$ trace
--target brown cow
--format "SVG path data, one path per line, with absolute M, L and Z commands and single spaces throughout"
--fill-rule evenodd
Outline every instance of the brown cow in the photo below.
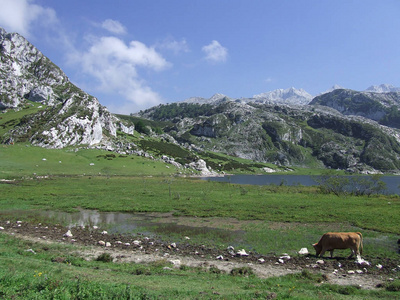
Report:
M 324 234 L 321 238 L 318 243 L 313 244 L 313 246 L 316 251 L 316 255 L 318 258 L 319 254 L 322 257 L 326 251 L 330 251 L 330 255 L 332 259 L 334 249 L 346 249 L 350 248 L 352 252 L 349 258 L 356 254 L 358 258 L 362 253 L 363 247 L 362 242 L 363 240 L 361 232 L 329 232 Z

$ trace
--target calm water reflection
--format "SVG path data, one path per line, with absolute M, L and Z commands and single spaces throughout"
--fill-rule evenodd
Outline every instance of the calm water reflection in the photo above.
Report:
M 79 210 L 81 211 L 71 213 L 59 211 L 32 211 L 28 213 L 31 215 L 37 213 L 42 217 L 67 226 L 70 228 L 79 227 L 89 227 L 98 226 L 102 230 L 106 230 L 110 233 L 131 234 L 135 234 L 139 233 L 154 237 L 161 234 L 176 234 L 182 237 L 189 236 L 193 237 L 198 236 L 204 236 L 213 237 L 218 240 L 230 240 L 234 244 L 238 243 L 242 238 L 244 232 L 239 230 L 229 230 L 204 226 L 199 226 L 181 225 L 177 224 L 175 218 L 168 214 L 166 215 L 154 213 L 130 213 L 108 212 L 101 212 L 94 210 Z

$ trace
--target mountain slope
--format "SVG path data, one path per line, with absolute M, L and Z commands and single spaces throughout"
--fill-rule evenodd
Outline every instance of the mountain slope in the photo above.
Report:
M 31 106 L 33 102 L 42 103 L 42 108 L 38 112 L 20 119 L 10 131 L 3 135 L 2 143 L 10 143 L 27 140 L 36 145 L 53 148 L 60 148 L 70 145 L 85 144 L 92 145 L 106 142 L 111 138 L 116 136 L 117 128 L 127 133 L 133 133 L 133 127 L 128 128 L 123 122 L 108 112 L 106 108 L 100 105 L 97 99 L 81 90 L 70 82 L 67 76 L 55 65 L 37 49 L 24 38 L 16 33 L 8 33 L 0 27 L 0 109 L 14 109 L 19 110 Z
M 275 90 L 270 92 L 258 94 L 253 96 L 254 99 L 256 99 L 256 102 L 267 103 L 277 103 L 295 105 L 306 105 L 311 101 L 313 97 L 303 89 L 296 89 L 292 87 L 286 90 L 282 89 Z
M 215 104 L 195 104 L 185 103 L 165 105 L 161 105 L 145 111 L 139 115 L 154 120 L 170 121 L 174 124 L 163 129 L 181 144 L 190 148 L 213 151 L 261 162 L 266 162 L 284 166 L 319 167 L 325 167 L 339 169 L 345 169 L 352 172 L 373 172 L 377 170 L 387 172 L 397 172 L 400 167 L 400 135 L 397 130 L 380 125 L 373 121 L 360 117 L 343 115 L 336 110 L 321 106 L 293 106 L 273 104 L 244 103 L 233 101 L 228 101 Z
M 398 113 L 398 109 L 400 106 L 400 92 L 361 92 L 345 89 L 337 89 L 333 91 L 316 97 L 310 102 L 310 105 L 321 105 L 333 108 L 345 115 L 358 115 L 381 123 L 385 125 L 397 128 L 400 128 L 400 113 Z

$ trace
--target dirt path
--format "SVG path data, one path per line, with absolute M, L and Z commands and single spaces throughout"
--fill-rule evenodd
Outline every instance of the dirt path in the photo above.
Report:
M 249 252 L 238 254 L 238 249 L 227 249 L 223 251 L 199 245 L 194 245 L 187 243 L 180 243 L 176 244 L 149 238 L 142 235 L 133 236 L 119 235 L 112 235 L 95 228 L 91 229 L 85 228 L 73 228 L 69 230 L 61 225 L 47 226 L 20 222 L 0 221 L 0 231 L 24 239 L 39 243 L 72 243 L 80 247 L 77 254 L 87 259 L 93 259 L 105 252 L 110 253 L 115 263 L 126 262 L 146 263 L 154 261 L 165 260 L 171 262 L 171 268 L 183 265 L 194 267 L 215 267 L 228 273 L 235 268 L 250 267 L 257 276 L 265 278 L 299 272 L 303 270 L 322 273 L 327 282 L 334 284 L 358 286 L 367 289 L 373 289 L 385 282 L 399 277 L 400 271 L 400 263 L 383 258 L 380 263 L 360 264 L 354 261 L 342 258 L 330 259 L 318 259 L 311 255 L 298 255 L 292 258 L 286 255 L 278 256 L 264 256 Z

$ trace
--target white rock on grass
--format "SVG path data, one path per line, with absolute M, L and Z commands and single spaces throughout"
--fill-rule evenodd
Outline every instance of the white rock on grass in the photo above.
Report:
M 358 264 L 363 265 L 365 265 L 369 266 L 370 264 L 369 262 L 361 258 L 361 256 L 357 256 L 357 258 L 355 262 Z
M 247 252 L 243 249 L 239 250 L 237 253 L 237 255 L 242 256 L 247 256 L 250 254 L 246 253 Z
M 71 230 L 69 230 L 62 236 L 67 237 L 72 237 L 73 236 Z
M 306 248 L 301 248 L 298 253 L 301 255 L 305 255 L 309 254 L 308 249 Z
M 105 246 L 106 243 L 104 241 L 100 240 L 99 242 L 98 240 L 98 244 L 102 246 Z
M 173 260 L 169 260 L 169 262 L 175 266 L 180 266 L 181 265 L 181 261 L 179 259 L 175 259 Z

